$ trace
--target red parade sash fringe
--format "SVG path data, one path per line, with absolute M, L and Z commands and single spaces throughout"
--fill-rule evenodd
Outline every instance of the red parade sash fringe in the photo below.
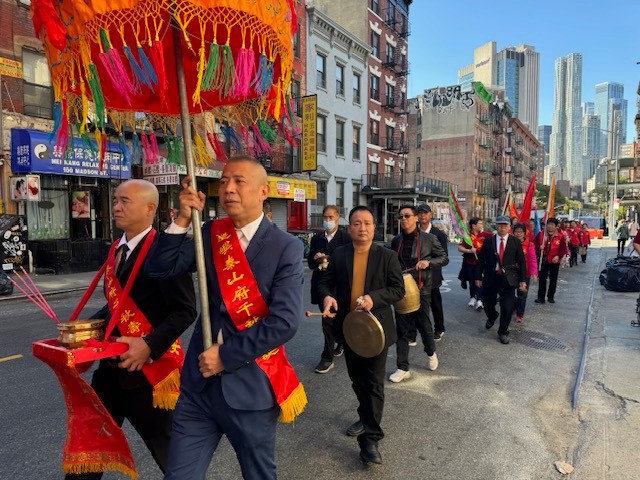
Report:
M 241 331 L 252 327 L 269 315 L 269 310 L 261 294 L 248 261 L 240 245 L 232 220 L 228 218 L 213 221 L 211 235 L 214 264 L 222 297 L 228 312 L 237 329 Z M 281 411 L 280 422 L 285 423 L 292 422 L 304 409 L 307 403 L 307 397 L 303 386 L 299 381 L 292 366 L 287 359 L 284 346 L 280 346 L 254 360 L 268 377 Z

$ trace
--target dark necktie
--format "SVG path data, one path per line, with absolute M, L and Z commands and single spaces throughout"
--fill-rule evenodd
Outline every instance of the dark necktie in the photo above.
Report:
M 128 245 L 125 243 L 118 248 L 119 261 L 116 270 L 116 275 L 120 275 L 126 262 L 127 258 L 127 253 L 129 249 Z

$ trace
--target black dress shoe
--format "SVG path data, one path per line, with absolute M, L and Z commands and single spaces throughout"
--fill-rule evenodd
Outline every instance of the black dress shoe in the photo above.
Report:
M 499 339 L 502 344 L 509 344 L 510 340 L 509 341 L 509 336 L 505 334 L 501 334 L 500 336 L 499 334 Z
M 545 302 L 545 300 L 536 298 L 534 301 L 536 303 L 540 304 L 544 304 Z
M 495 319 L 488 319 L 485 324 L 486 329 L 491 329 L 495 323 Z
M 552 304 L 556 303 L 554 302 L 556 301 L 552 298 L 548 298 L 548 302 Z
M 361 421 L 357 421 L 348 427 L 346 431 L 346 435 L 352 437 L 357 436 L 363 433 L 364 433 L 364 427 Z
M 382 464 L 382 458 L 380 453 L 376 444 L 368 444 L 360 448 L 360 457 L 363 462 L 368 463 Z

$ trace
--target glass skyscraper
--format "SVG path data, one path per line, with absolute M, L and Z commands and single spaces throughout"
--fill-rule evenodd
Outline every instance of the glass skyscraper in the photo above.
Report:
M 616 131 L 618 132 L 617 145 L 626 144 L 627 117 L 627 100 L 624 99 L 624 85 L 617 82 L 603 82 L 595 86 L 595 92 L 594 113 L 600 116 L 600 128 L 602 132 L 600 146 L 600 156 L 603 157 L 609 156 L 609 144 Z M 614 109 L 620 111 L 620 116 L 613 116 Z

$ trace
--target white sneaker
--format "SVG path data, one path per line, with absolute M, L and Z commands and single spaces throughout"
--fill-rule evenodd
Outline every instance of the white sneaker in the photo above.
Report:
M 410 347 L 414 347 L 417 346 L 417 341 L 409 341 L 408 344 Z
M 469 302 L 468 305 L 470 307 L 475 307 L 477 302 L 476 298 L 474 297 L 472 297 Z
M 476 309 L 478 310 L 482 310 L 483 308 L 483 304 L 481 300 L 478 300 L 475 306 Z
M 431 356 L 427 356 L 427 368 L 432 371 L 435 371 L 438 367 L 439 363 L 437 355 L 437 353 L 433 352 L 435 353 Z
M 389 376 L 389 380 L 394 383 L 398 383 L 406 379 L 410 378 L 410 371 L 405 371 L 401 369 L 397 369 L 394 373 Z

